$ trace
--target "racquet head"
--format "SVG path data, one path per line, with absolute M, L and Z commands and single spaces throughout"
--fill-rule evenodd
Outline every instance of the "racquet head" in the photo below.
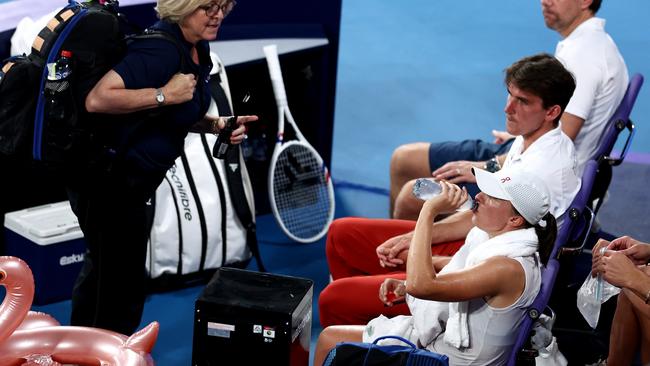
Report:
M 299 242 L 312 242 L 318 240 L 326 233 L 334 215 L 334 195 L 329 173 L 318 153 L 310 146 L 299 141 L 290 141 L 280 147 L 274 155 L 269 174 L 269 191 L 272 210 L 283 231 L 291 238 Z

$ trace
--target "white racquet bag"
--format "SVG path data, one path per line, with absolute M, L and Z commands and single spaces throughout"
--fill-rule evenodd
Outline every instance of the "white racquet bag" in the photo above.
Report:
M 212 150 L 217 138 L 211 134 L 189 133 L 185 141 L 184 152 L 169 170 L 151 202 L 153 216 L 147 255 L 147 269 L 154 290 L 165 289 L 188 285 L 209 279 L 217 268 L 224 266 L 246 267 L 252 256 L 255 256 L 260 270 L 264 270 L 259 254 L 255 232 L 254 199 L 249 175 L 239 146 L 231 146 L 225 159 L 212 158 Z M 213 56 L 214 65 L 218 72 L 212 78 L 210 86 L 213 98 L 208 114 L 219 115 L 218 102 L 222 107 L 223 115 L 229 115 L 232 110 L 227 80 L 224 68 L 220 61 Z M 214 93 L 222 93 L 220 99 Z

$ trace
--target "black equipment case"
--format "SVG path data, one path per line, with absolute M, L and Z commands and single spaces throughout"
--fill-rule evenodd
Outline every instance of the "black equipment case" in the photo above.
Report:
M 231 268 L 219 268 L 195 303 L 195 312 L 192 365 L 197 366 L 226 365 L 279 365 L 308 366 L 311 331 L 313 280 L 274 274 L 255 272 Z

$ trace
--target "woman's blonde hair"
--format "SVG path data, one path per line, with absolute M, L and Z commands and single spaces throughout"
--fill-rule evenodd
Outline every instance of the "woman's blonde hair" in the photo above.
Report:
M 213 0 L 158 0 L 155 9 L 157 12 L 159 18 L 173 23 L 178 23 L 185 17 L 192 13 L 199 7 L 214 2 Z

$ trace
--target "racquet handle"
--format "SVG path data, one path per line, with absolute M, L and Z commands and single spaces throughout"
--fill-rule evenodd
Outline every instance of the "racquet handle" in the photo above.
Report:
M 270 76 L 275 95 L 277 101 L 280 105 L 277 107 L 283 107 L 287 105 L 287 99 L 281 70 L 279 62 L 279 58 L 277 50 L 277 45 L 272 44 L 270 45 L 264 46 L 263 50 L 266 58 Z

